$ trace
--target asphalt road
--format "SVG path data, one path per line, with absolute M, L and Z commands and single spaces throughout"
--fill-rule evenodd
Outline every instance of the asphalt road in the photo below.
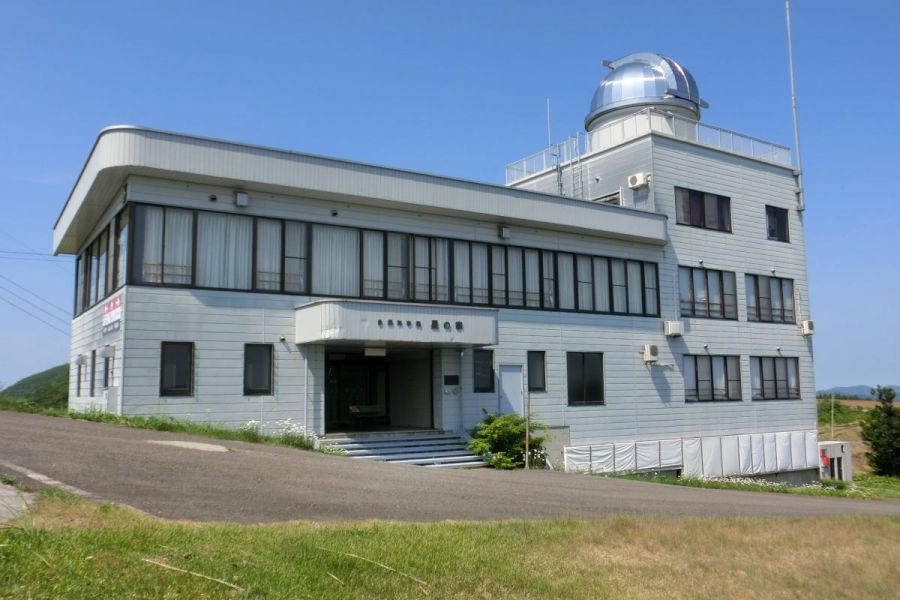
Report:
M 68 419 L 0 411 L 0 472 L 40 485 L 52 480 L 84 491 L 98 499 L 125 504 L 161 518 L 254 523 L 294 520 L 355 520 L 378 519 L 417 521 L 600 516 L 611 514 L 643 514 L 700 516 L 815 516 L 841 514 L 900 515 L 900 500 L 856 500 L 700 489 L 544 471 L 447 470 L 385 464 L 286 448 L 135 429 Z M 214 453 L 153 442 L 185 441 L 224 445 L 230 451 Z

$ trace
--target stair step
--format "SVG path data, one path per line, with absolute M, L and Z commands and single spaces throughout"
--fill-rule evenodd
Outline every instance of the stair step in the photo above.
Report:
M 370 447 L 351 448 L 344 447 L 346 455 L 351 456 L 386 455 L 417 452 L 420 453 L 429 453 L 450 450 L 465 450 L 465 445 L 458 443 L 453 444 L 425 445 L 396 446 L 374 448 Z
M 403 462 L 408 459 L 409 460 L 429 459 L 445 457 L 474 456 L 464 448 L 455 448 L 457 449 L 431 452 L 415 452 L 393 453 L 349 456 L 350 458 L 376 460 L 395 462 Z
M 327 445 L 348 449 L 361 448 L 372 448 L 398 446 L 435 445 L 454 443 L 462 443 L 460 436 L 447 436 L 449 437 L 422 439 L 370 441 L 351 441 L 338 443 L 326 440 L 322 442 Z
M 481 459 L 478 460 L 469 462 L 441 463 L 418 465 L 427 468 L 487 468 L 489 465 Z
M 479 462 L 483 463 L 479 457 L 469 454 L 443 457 L 426 457 L 401 460 L 392 460 L 389 462 L 398 464 L 419 465 L 425 466 L 441 464 L 446 465 L 455 465 Z

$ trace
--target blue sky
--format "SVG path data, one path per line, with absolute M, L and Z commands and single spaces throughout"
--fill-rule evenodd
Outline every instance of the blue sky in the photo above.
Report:
M 596 84 L 605 72 L 599 62 L 644 49 L 674 56 L 691 70 L 709 107 L 703 121 L 792 146 L 783 1 L 775 0 L 655 2 L 574 2 L 558 6 L 542 2 L 256 2 L 117 2 L 1 2 L 0 9 L 0 324 L 0 385 L 67 359 L 67 336 L 8 305 L 9 301 L 64 329 L 72 304 L 72 260 L 9 252 L 50 252 L 51 229 L 100 128 L 111 124 L 132 123 L 499 183 L 506 163 L 539 149 L 546 143 L 545 98 L 551 98 L 555 139 L 579 130 Z M 900 321 L 896 242 L 900 197 L 897 180 L 900 82 L 900 2 L 798 0 L 792 9 L 808 208 L 805 214 L 818 385 L 900 383 L 896 367 Z

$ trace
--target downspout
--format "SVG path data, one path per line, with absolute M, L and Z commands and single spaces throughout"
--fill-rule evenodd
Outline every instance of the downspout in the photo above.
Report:
M 461 349 L 458 354 L 458 368 L 459 386 L 458 390 L 459 404 L 459 430 L 461 434 L 465 431 L 464 422 L 463 397 L 463 357 L 464 351 Z

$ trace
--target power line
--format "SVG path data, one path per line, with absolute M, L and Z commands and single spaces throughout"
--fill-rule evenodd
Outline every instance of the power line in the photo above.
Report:
M 8 300 L 0 296 L 0 301 L 1 301 L 26 314 L 50 327 L 60 333 L 68 337 L 70 333 L 43 319 L 31 313 L 23 308 Z
M 51 307 L 66 315 L 67 319 L 71 316 L 71 311 L 54 304 L 45 299 L 40 295 L 4 275 L 0 274 L 0 277 L 18 288 L 33 296 L 42 302 Z
M 35 305 L 32 301 L 1 285 L 0 286 L 0 290 L 7 292 L 16 298 L 27 303 L 30 307 L 43 313 L 49 318 L 56 319 L 64 325 L 68 325 L 70 321 L 51 313 L 45 309 Z

